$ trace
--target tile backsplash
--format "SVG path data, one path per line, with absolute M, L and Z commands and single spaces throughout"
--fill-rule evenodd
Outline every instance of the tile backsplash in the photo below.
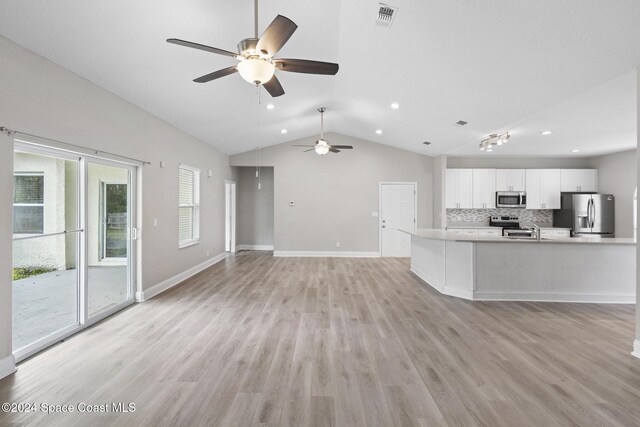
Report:
M 520 218 L 520 222 L 534 222 L 544 224 L 551 224 L 553 221 L 553 210 L 536 210 L 507 208 L 499 208 L 495 209 L 446 209 L 446 219 L 448 223 L 453 222 L 474 222 L 472 223 L 488 222 L 491 216 L 516 216 Z

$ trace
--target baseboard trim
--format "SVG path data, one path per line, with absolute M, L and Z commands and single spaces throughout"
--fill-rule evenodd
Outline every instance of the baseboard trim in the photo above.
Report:
M 144 302 L 165 291 L 177 285 L 187 279 L 209 267 L 212 266 L 226 258 L 226 251 L 214 257 L 183 272 L 159 283 L 146 290 L 140 292 L 136 292 L 135 298 L 136 302 Z
M 379 258 L 381 253 L 377 252 L 365 252 L 343 251 L 274 251 L 274 256 L 277 257 L 334 257 L 357 258 Z
M 237 245 L 236 247 L 236 251 L 245 250 L 268 251 L 273 251 L 275 246 L 271 245 L 246 245 L 242 244 L 244 245 Z
M 473 292 L 473 299 L 483 301 L 520 301 L 543 302 L 591 303 L 620 304 L 636 304 L 636 296 L 632 294 L 617 294 L 595 293 L 555 293 L 551 292 L 547 293 L 525 292 Z
M 13 355 L 0 359 L 0 379 L 1 379 L 12 374 L 17 371 L 15 364 L 15 359 Z
M 632 355 L 638 358 L 640 358 L 640 340 L 636 340 L 638 339 L 634 340 L 633 349 Z
M 416 267 L 412 265 L 410 271 L 415 275 L 422 281 L 440 293 L 444 295 L 460 298 L 468 300 L 473 300 L 474 298 L 473 292 L 461 289 L 451 288 L 453 287 L 447 287 L 438 281 L 433 279 L 427 274 L 423 271 Z

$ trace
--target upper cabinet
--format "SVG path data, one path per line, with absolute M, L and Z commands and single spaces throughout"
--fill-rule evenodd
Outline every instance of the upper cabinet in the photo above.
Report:
M 491 209 L 495 208 L 496 194 L 495 196 L 496 188 L 496 169 L 472 169 L 472 176 L 473 181 L 472 188 L 472 208 Z
M 473 178 L 472 169 L 447 169 L 446 174 L 446 208 L 451 209 L 467 209 L 472 208 L 472 188 Z
M 561 192 L 597 192 L 597 169 L 563 169 L 561 172 Z
M 560 209 L 561 177 L 561 170 L 557 169 L 528 169 L 526 172 L 526 193 L 527 198 L 526 209 Z
M 526 171 L 523 169 L 496 169 L 496 191 L 525 191 L 525 177 Z

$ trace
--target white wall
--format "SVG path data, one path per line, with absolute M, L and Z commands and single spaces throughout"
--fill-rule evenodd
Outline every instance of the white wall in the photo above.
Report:
M 596 157 L 589 159 L 588 167 L 598 169 L 598 192 L 606 194 L 613 194 L 615 197 L 615 229 L 616 237 L 633 237 L 633 198 L 636 186 L 637 166 L 637 162 L 636 158 L 637 150 L 631 150 L 623 152 L 608 155 Z
M 151 161 L 152 165 L 142 167 L 141 178 L 142 197 L 139 201 L 139 220 L 141 253 L 139 277 L 143 290 L 224 252 L 224 178 L 231 176 L 227 157 L 215 149 L 90 82 L 19 46 L 0 36 L 0 125 L 10 128 L 91 148 Z M 202 169 L 201 244 L 178 251 L 177 167 L 180 162 Z M 3 255 L 11 253 L 12 146 L 3 135 L 0 146 L 0 201 L 0 243 Z M 11 304 L 10 257 L 1 256 L 0 264 L 0 360 L 11 352 Z M 207 178 L 207 169 L 213 170 L 212 178 Z M 165 161 L 165 168 L 159 168 L 159 160 Z M 153 226 L 153 218 L 158 218 L 158 227 Z
M 378 218 L 372 216 L 372 212 L 378 212 L 379 181 L 418 181 L 418 228 L 431 228 L 433 223 L 433 158 L 407 151 L 334 133 L 324 135 L 330 143 L 342 145 L 353 145 L 355 150 L 345 150 L 338 154 L 330 153 L 321 157 L 313 152 L 303 153 L 304 148 L 290 146 L 294 144 L 312 144 L 316 138 L 310 137 L 266 148 L 261 151 L 262 165 L 274 166 L 274 250 L 285 251 L 325 251 L 378 252 Z M 256 152 L 249 152 L 231 156 L 230 161 L 232 166 L 256 166 Z M 291 208 L 288 201 L 292 201 L 296 204 Z M 336 242 L 340 242 L 340 248 L 336 248 Z
M 238 246 L 246 245 L 251 246 L 273 246 L 274 242 L 274 169 L 270 167 L 260 167 L 260 189 L 258 189 L 258 181 L 255 167 L 238 167 L 236 171 L 236 213 L 237 217 L 236 232 L 236 241 Z
M 446 217 L 446 180 L 447 156 L 442 155 L 434 159 L 433 198 L 433 228 L 440 229 L 445 229 L 447 220 Z
M 634 344 L 634 354 L 640 358 L 640 310 L 637 309 L 640 307 L 640 274 L 638 274 L 637 267 L 640 262 L 640 250 L 637 243 L 636 250 L 636 281 L 637 285 L 636 290 L 636 338 Z M 636 109 L 637 115 L 636 129 L 637 143 L 637 150 L 640 150 L 640 131 L 637 126 L 640 126 L 640 66 L 636 69 L 637 83 L 636 87 L 637 97 Z M 640 188 L 640 156 L 636 156 L 637 160 L 636 168 L 637 174 L 636 185 Z M 637 211 L 637 223 L 640 224 L 640 208 Z

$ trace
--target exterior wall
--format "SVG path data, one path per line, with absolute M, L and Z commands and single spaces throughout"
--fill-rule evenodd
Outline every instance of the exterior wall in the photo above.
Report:
M 44 218 L 43 233 L 47 234 L 60 232 L 65 230 L 65 165 L 66 161 L 49 157 L 16 152 L 14 159 L 14 172 L 31 173 L 44 173 Z M 19 241 L 14 244 L 13 255 L 13 267 L 46 267 L 58 269 L 65 269 L 67 264 L 65 236 L 52 236 Z M 13 237 L 22 237 L 27 236 L 21 234 Z

